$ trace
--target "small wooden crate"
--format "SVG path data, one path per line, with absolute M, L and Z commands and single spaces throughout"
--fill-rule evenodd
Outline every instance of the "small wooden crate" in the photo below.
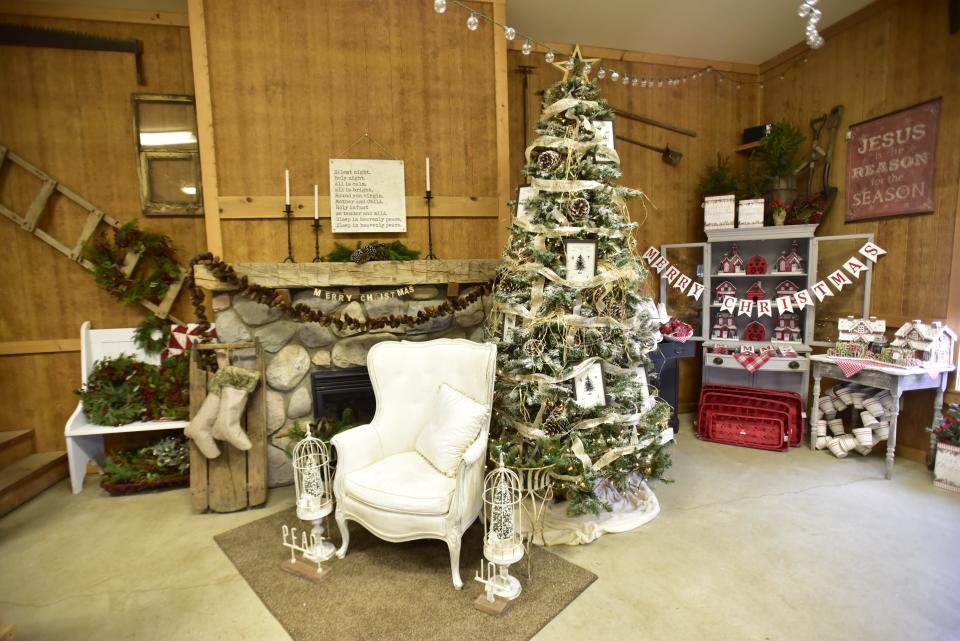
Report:
M 200 368 L 198 359 L 200 351 L 214 350 L 228 353 L 239 350 L 255 349 L 255 368 L 260 374 L 260 382 L 248 398 L 244 419 L 246 433 L 253 447 L 245 453 L 227 443 L 219 441 L 220 457 L 208 460 L 191 441 L 190 446 L 190 484 L 193 510 L 197 512 L 232 512 L 262 505 L 267 501 L 267 444 L 265 367 L 262 348 L 258 342 L 235 343 L 210 343 L 194 345 L 190 362 L 190 408 L 191 418 L 197 413 L 207 395 L 208 383 L 213 375 Z

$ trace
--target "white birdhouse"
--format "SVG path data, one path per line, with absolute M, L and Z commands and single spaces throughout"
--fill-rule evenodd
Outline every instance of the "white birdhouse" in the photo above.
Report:
M 499 465 L 485 477 L 483 494 L 484 526 L 483 553 L 485 558 L 475 579 L 486 586 L 487 600 L 492 603 L 497 596 L 510 600 L 516 598 L 521 593 L 521 585 L 515 577 L 509 575 L 509 566 L 522 560 L 524 553 L 521 499 L 522 495 L 520 479 L 515 472 L 505 467 L 501 456 Z
M 333 556 L 335 547 L 323 538 L 323 527 L 322 520 L 333 511 L 332 483 L 329 462 L 329 451 L 325 443 L 311 434 L 308 427 L 307 435 L 294 448 L 292 458 L 296 499 L 297 515 L 301 520 L 314 522 L 313 532 L 317 541 L 305 556 L 311 560 L 320 561 L 327 560 Z

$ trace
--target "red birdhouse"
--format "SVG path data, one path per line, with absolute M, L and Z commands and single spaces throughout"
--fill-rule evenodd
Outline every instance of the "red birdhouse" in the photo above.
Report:
M 766 329 L 763 324 L 756 321 L 753 321 L 745 327 L 743 334 L 743 341 L 762 342 L 766 340 Z
M 768 269 L 768 265 L 766 260 L 763 256 L 755 255 L 750 258 L 747 263 L 746 270 L 747 274 L 756 275 L 762 275 L 767 273 Z
M 758 280 L 749 288 L 746 294 L 746 298 L 755 302 L 759 300 L 766 300 L 766 294 L 763 289 L 761 284 Z

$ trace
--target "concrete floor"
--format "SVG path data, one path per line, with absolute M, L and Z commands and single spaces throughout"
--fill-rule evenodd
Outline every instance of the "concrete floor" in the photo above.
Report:
M 774 641 L 805 640 L 937 641 L 960 638 L 960 495 L 934 488 L 926 468 L 905 460 L 898 462 L 893 481 L 883 481 L 881 457 L 839 459 L 802 449 L 774 453 L 698 442 L 686 426 L 674 451 L 673 484 L 656 486 L 663 514 L 639 531 L 606 536 L 589 546 L 554 549 L 565 558 L 595 572 L 600 578 L 541 631 L 536 640 Z M 228 515 L 191 515 L 186 490 L 109 499 L 89 476 L 84 494 L 73 497 L 66 480 L 0 520 L 0 622 L 16 623 L 18 640 L 273 641 L 289 638 L 214 543 L 212 536 L 293 504 L 290 487 L 273 491 L 266 509 Z M 464 559 L 465 575 L 474 563 Z

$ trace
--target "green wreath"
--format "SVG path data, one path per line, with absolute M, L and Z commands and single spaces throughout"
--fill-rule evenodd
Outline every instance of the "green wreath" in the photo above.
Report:
M 175 282 L 181 273 L 176 262 L 171 239 L 166 235 L 139 229 L 136 222 L 130 222 L 116 229 L 112 243 L 102 236 L 85 248 L 85 255 L 93 263 L 96 282 L 125 304 L 146 299 L 158 301 L 163 298 L 171 284 Z M 137 269 L 129 276 L 123 273 L 122 269 L 126 256 L 130 252 L 140 253 L 141 257 Z
M 159 366 L 142 362 L 126 353 L 113 358 L 105 358 L 97 361 L 84 386 L 75 391 L 81 400 L 86 417 L 92 424 L 118 426 L 137 421 L 148 421 L 166 418 L 181 420 L 187 418 L 189 407 L 189 359 L 187 353 L 167 359 Z
M 137 346 L 147 354 L 158 354 L 168 346 L 171 333 L 171 325 L 167 320 L 151 315 L 139 324 L 134 331 L 134 341 Z

